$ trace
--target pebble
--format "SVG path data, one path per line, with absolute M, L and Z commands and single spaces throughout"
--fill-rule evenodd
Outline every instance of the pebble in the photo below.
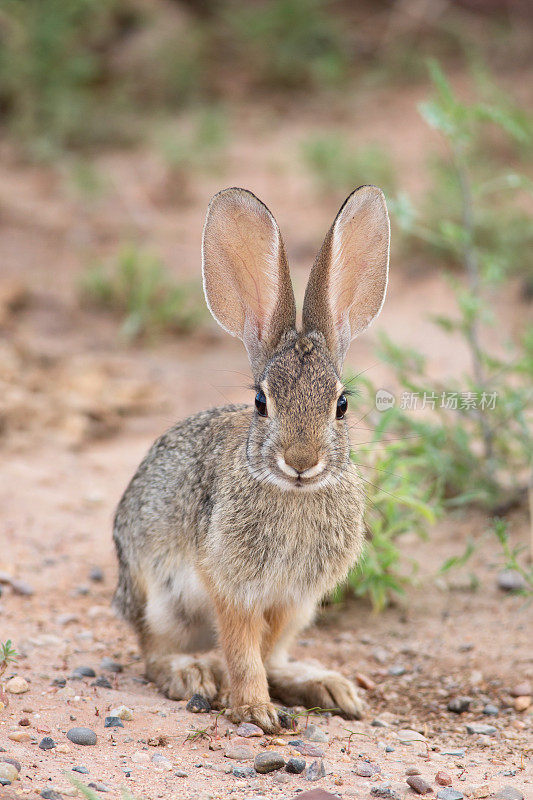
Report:
M 19 772 L 14 765 L 3 761 L 0 765 L 0 778 L 8 781 L 11 783 L 18 779 L 19 775 Z
M 313 742 L 319 742 L 323 743 L 328 741 L 328 738 L 327 734 L 315 725 L 311 724 L 306 727 L 301 733 L 303 738 Z
M 45 798 L 45 800 L 62 800 L 62 795 L 54 789 L 50 788 L 44 788 L 40 793 L 41 797 Z
M 385 747 L 385 752 L 390 753 L 395 752 L 395 748 L 389 745 Z
M 448 702 L 447 707 L 448 711 L 459 714 L 463 713 L 468 711 L 472 702 L 472 697 L 458 697 L 452 699 Z
M 245 722 L 240 724 L 236 730 L 236 734 L 244 738 L 257 737 L 263 736 L 263 732 L 261 728 L 254 724 Z
M 120 727 L 124 727 L 122 720 L 117 716 L 109 716 L 105 718 L 104 725 L 105 728 Z
M 383 798 L 390 798 L 390 800 L 399 800 L 397 793 L 388 785 L 380 785 L 371 788 L 370 792 L 372 796 Z
M 94 582 L 104 582 L 104 574 L 101 568 L 97 566 L 93 566 L 89 573 L 89 579 Z
M 225 751 L 225 756 L 226 758 L 238 761 L 246 761 L 252 759 L 254 755 L 253 751 L 251 748 L 244 745 L 230 745 Z
M 463 800 L 464 796 L 461 792 L 457 790 L 450 787 L 451 788 L 443 788 L 437 792 L 437 797 L 440 800 Z
M 123 705 L 111 710 L 111 716 L 116 717 L 122 720 L 130 721 L 133 720 L 133 710 L 125 705 Z
M 426 742 L 426 738 L 421 734 L 417 731 L 409 729 L 402 729 L 396 734 L 400 741 L 404 743 L 417 742 Z
M 268 751 L 257 754 L 254 760 L 254 767 L 257 772 L 263 774 L 275 771 L 284 767 L 285 765 L 285 760 L 282 754 L 275 751 Z
M 393 666 L 389 668 L 388 673 L 390 675 L 396 677 L 404 675 L 406 673 L 406 669 L 403 666 L 399 665 L 393 665 Z
M 497 584 L 499 589 L 506 592 L 512 592 L 521 591 L 526 588 L 526 580 L 519 571 L 512 569 L 507 569 L 498 573 L 497 580 Z
M 482 799 L 487 798 L 490 794 L 490 788 L 488 784 L 482 784 L 484 785 L 473 786 L 470 795 L 470 797 Z
M 86 746 L 91 746 L 96 745 L 97 739 L 96 733 L 90 729 L 85 727 L 76 727 L 71 729 L 67 733 L 67 738 L 75 744 Z
M 178 777 L 182 778 L 186 778 L 190 775 L 186 772 L 182 770 L 176 770 L 176 771 L 174 774 Z
M 21 765 L 20 762 L 13 758 L 9 757 L 0 757 L 0 762 L 8 763 L 9 764 L 13 766 L 14 766 L 18 773 L 21 769 Z
M 27 731 L 13 731 L 8 734 L 8 738 L 13 741 L 21 743 L 23 742 L 30 741 L 31 737 Z
M 16 694 L 22 694 L 29 691 L 29 685 L 27 680 L 20 676 L 16 676 L 7 681 L 6 688 L 9 693 Z
M 421 774 L 419 770 L 415 767 L 410 767 L 406 769 L 406 773 L 404 773 L 408 776 L 416 776 Z
M 315 760 L 306 768 L 305 773 L 305 779 L 309 781 L 316 781 L 323 777 L 326 775 L 324 763 L 322 759 L 318 759 L 320 760 Z
M 55 678 L 51 683 L 52 686 L 56 686 L 62 688 L 66 686 L 66 679 L 64 678 Z
M 377 765 L 373 764 L 369 762 L 361 762 L 356 766 L 355 773 L 360 777 L 364 777 L 368 778 L 381 773 L 381 768 Z
M 371 721 L 371 725 L 374 727 L 383 728 L 389 727 L 389 723 L 385 720 L 379 717 L 377 717 Z
M 113 689 L 112 685 L 107 677 L 103 676 L 99 676 L 94 682 L 90 685 L 108 689 Z
M 451 776 L 447 773 L 443 771 L 438 771 L 435 776 L 435 780 L 438 785 L 443 786 L 451 786 L 452 780 Z
M 81 679 L 85 677 L 95 678 L 96 676 L 95 670 L 93 668 L 86 666 L 77 666 L 73 671 L 71 675 L 71 679 Z
M 465 751 L 461 749 L 453 749 L 449 750 L 446 750 L 441 753 L 443 755 L 451 756 L 459 758 L 464 758 L 465 756 Z
M 12 579 L 10 582 L 12 590 L 16 594 L 23 596 L 32 596 L 34 593 L 34 589 L 30 584 L 25 581 L 16 579 Z
M 418 776 L 409 776 L 406 781 L 409 786 L 418 794 L 422 795 L 432 791 L 431 787 L 422 777 Z
M 519 790 L 513 787 L 509 786 L 505 786 L 494 795 L 494 800 L 524 800 L 524 794 Z
M 121 673 L 123 670 L 123 666 L 118 662 L 108 657 L 104 657 L 101 661 L 99 667 L 102 670 L 111 672 L 116 673 Z
M 209 702 L 206 698 L 199 694 L 193 694 L 186 706 L 186 710 L 193 713 L 199 713 L 208 712 L 211 710 L 211 706 Z
M 247 767 L 235 765 L 232 769 L 232 773 L 235 777 L 240 778 L 253 778 L 257 776 L 256 770 L 252 767 Z
M 144 751 L 135 751 L 131 757 L 131 760 L 135 763 L 144 764 L 148 764 L 150 760 L 149 754 Z
M 522 682 L 512 688 L 510 693 L 513 697 L 517 697 L 525 695 L 530 695 L 533 693 L 531 684 L 528 682 Z
M 492 725 L 481 723 L 471 723 L 466 725 L 466 729 L 469 734 L 478 735 L 485 735 L 490 736 L 496 733 L 498 729 Z
M 45 751 L 53 749 L 57 746 L 54 740 L 49 736 L 44 736 L 39 745 L 40 749 Z
M 156 768 L 164 770 L 171 771 L 173 768 L 171 761 L 164 755 L 159 753 L 155 753 L 151 758 L 151 761 L 155 764 Z
M 89 771 L 85 766 L 79 765 L 72 767 L 72 771 L 74 771 L 81 774 L 89 774 Z
M 324 758 L 324 752 L 318 748 L 311 744 L 305 742 L 297 741 L 289 742 L 290 746 L 295 749 L 303 755 L 315 758 Z
M 522 712 L 528 709 L 532 701 L 531 696 L 527 695 L 523 695 L 521 696 L 517 696 L 514 701 L 514 707 L 517 712 Z
M 101 782 L 91 782 L 87 785 L 91 788 L 94 789 L 99 792 L 108 792 L 113 791 L 107 785 Z
M 363 673 L 357 672 L 355 675 L 355 680 L 358 685 L 368 691 L 372 691 L 377 687 L 374 681 Z
M 483 714 L 489 716 L 497 716 L 499 712 L 499 708 L 495 705 L 489 703 L 484 706 L 483 710 Z
M 286 768 L 286 772 L 293 774 L 301 774 L 304 770 L 306 766 L 306 761 L 302 758 L 292 757 L 287 761 Z

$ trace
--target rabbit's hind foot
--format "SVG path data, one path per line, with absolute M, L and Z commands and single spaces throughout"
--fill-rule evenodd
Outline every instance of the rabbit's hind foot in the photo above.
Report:
M 268 668 L 268 680 L 272 696 L 288 706 L 303 706 L 308 709 L 313 708 L 319 708 L 325 710 L 334 710 L 342 716 L 351 719 L 358 719 L 363 716 L 364 704 L 352 682 L 339 673 L 311 664 L 295 661 L 288 661 Z
M 185 654 L 155 655 L 146 657 L 146 677 L 155 683 L 158 687 L 169 699 L 178 700 L 188 700 L 195 694 L 199 694 L 211 703 L 216 700 L 224 685 L 224 668 L 218 653 L 207 653 L 198 656 Z

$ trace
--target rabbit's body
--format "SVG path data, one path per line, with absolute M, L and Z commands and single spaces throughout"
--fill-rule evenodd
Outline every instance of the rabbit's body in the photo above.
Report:
M 363 187 L 348 198 L 330 231 L 312 271 L 304 303 L 302 332 L 296 330 L 294 300 L 281 237 L 271 214 L 251 193 L 232 189 L 215 196 L 209 208 L 204 235 L 204 286 L 211 311 L 224 328 L 244 339 L 256 383 L 255 407 L 231 406 L 204 411 L 174 426 L 154 443 L 125 492 L 116 513 L 114 535 L 120 566 L 115 605 L 136 628 L 146 661 L 146 673 L 171 698 L 186 698 L 195 692 L 232 709 L 233 719 L 256 722 L 266 731 L 275 731 L 280 723 L 268 691 L 287 704 L 338 708 L 345 716 L 360 716 L 362 705 L 351 682 L 338 673 L 288 659 L 287 649 L 296 633 L 309 622 L 319 601 L 343 579 L 360 554 L 363 538 L 364 492 L 350 455 L 345 392 L 339 373 L 349 341 L 379 312 L 386 288 L 388 257 L 388 221 L 382 194 L 373 187 Z

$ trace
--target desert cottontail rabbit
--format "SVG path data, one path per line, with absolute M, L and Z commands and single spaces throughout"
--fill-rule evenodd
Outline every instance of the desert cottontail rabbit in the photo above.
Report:
M 116 512 L 114 535 L 121 570 L 114 605 L 136 628 L 145 659 L 147 676 L 170 698 L 185 699 L 196 693 L 230 708 L 233 721 L 252 721 L 268 733 L 279 729 L 279 718 L 269 694 L 286 704 L 339 709 L 345 717 L 359 717 L 362 705 L 351 682 L 336 672 L 288 658 L 287 649 L 295 635 L 311 620 L 318 601 L 341 581 L 358 558 L 362 546 L 364 492 L 351 458 L 341 369 L 350 341 L 368 326 L 381 309 L 388 281 L 389 225 L 384 195 L 377 187 L 363 186 L 347 197 L 327 235 L 312 270 L 305 295 L 301 331 L 296 328 L 295 304 L 283 242 L 277 224 L 268 209 L 252 193 L 235 187 L 216 194 L 209 205 L 203 236 L 203 270 L 205 294 L 212 315 L 227 332 L 243 340 L 255 380 L 255 406 L 227 406 L 202 412 L 175 425 L 154 443 L 125 491 Z

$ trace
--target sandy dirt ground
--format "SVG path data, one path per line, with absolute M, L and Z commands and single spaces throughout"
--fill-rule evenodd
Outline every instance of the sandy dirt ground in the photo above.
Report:
M 533 678 L 532 607 L 523 598 L 504 594 L 495 586 L 500 554 L 486 532 L 488 520 L 477 514 L 450 516 L 436 527 L 427 544 L 405 538 L 405 557 L 420 561 L 419 583 L 401 603 L 376 616 L 364 601 L 327 608 L 298 642 L 294 654 L 303 659 L 317 659 L 366 685 L 367 716 L 360 722 L 346 722 L 336 716 L 297 718 L 299 729 L 275 738 L 260 736 L 243 739 L 223 715 L 189 713 L 184 702 L 169 702 L 145 681 L 135 637 L 109 610 L 117 572 L 110 530 L 114 506 L 150 442 L 175 420 L 204 407 L 249 398 L 249 374 L 242 347 L 208 323 L 189 340 L 166 339 L 153 346 L 124 348 L 117 340 L 117 323 L 107 316 L 79 308 L 76 298 L 77 277 L 89 256 L 111 254 L 128 237 L 158 251 L 178 275 L 197 276 L 203 212 L 209 195 L 223 185 L 243 184 L 257 192 L 277 214 L 293 260 L 296 289 L 301 293 L 312 256 L 341 201 L 321 202 L 291 159 L 303 122 L 296 118 L 271 130 L 264 120 L 244 119 L 223 178 L 202 178 L 191 203 L 178 208 L 158 203 L 159 167 L 148 153 L 104 155 L 99 162 L 112 188 L 90 207 L 71 194 L 60 172 L 20 165 L 6 146 L 0 166 L 0 422 L 0 571 L 29 585 L 33 593 L 17 592 L 5 581 L 0 602 L 0 639 L 12 638 L 22 656 L 5 674 L 4 682 L 14 674 L 27 680 L 28 690 L 21 694 L 6 693 L 0 716 L 0 757 L 17 760 L 21 771 L 5 796 L 72 795 L 70 776 L 96 785 L 102 797 L 118 797 L 122 789 L 147 798 L 289 798 L 316 785 L 347 798 L 415 797 L 406 777 L 418 775 L 446 799 L 446 787 L 437 783 L 436 773 L 446 773 L 457 797 L 533 797 L 531 706 L 513 696 L 530 697 Z M 434 375 L 456 369 L 467 357 L 459 346 L 453 350 L 425 318 L 449 307 L 449 296 L 440 276 L 419 263 L 395 272 L 393 255 L 391 291 L 379 325 L 404 343 L 430 340 L 430 368 Z M 377 100 L 368 100 L 365 113 L 352 111 L 362 142 L 372 139 L 395 148 L 394 120 L 411 125 L 410 145 L 395 153 L 408 183 L 428 144 L 422 123 L 404 113 L 419 98 L 391 101 L 385 128 Z M 298 754 L 303 746 L 307 767 L 323 758 L 325 775 L 315 781 L 281 770 L 265 775 L 249 775 L 256 755 L 270 748 L 287 759 Z M 475 571 L 479 584 L 476 590 L 465 572 L 436 577 L 443 559 L 462 551 L 467 534 L 482 543 L 467 571 Z M 377 329 L 352 347 L 349 364 L 387 382 L 387 373 L 371 353 Z M 529 310 L 517 302 L 519 287 L 509 287 L 499 299 L 498 308 L 510 333 Z M 97 734 L 97 745 L 84 747 L 71 743 L 65 733 L 74 726 L 86 726 Z M 510 521 L 513 542 L 527 541 L 526 512 L 516 512 Z M 122 704 L 133 711 L 120 728 L 105 728 L 105 717 Z M 94 685 L 95 678 L 72 679 L 72 671 L 81 665 L 108 679 L 111 688 Z M 468 711 L 449 712 L 449 701 L 469 696 Z M 101 666 L 104 657 L 121 663 L 120 673 Z M 468 725 L 489 725 L 488 733 L 468 733 Z M 45 736 L 58 745 L 47 751 L 38 747 Z M 232 759 L 236 746 L 244 747 L 243 762 Z M 257 163 L 257 136 L 263 144 L 261 163 Z M 494 717 L 482 712 L 487 705 L 497 706 Z M 412 178 L 410 189 L 416 192 L 421 178 Z

